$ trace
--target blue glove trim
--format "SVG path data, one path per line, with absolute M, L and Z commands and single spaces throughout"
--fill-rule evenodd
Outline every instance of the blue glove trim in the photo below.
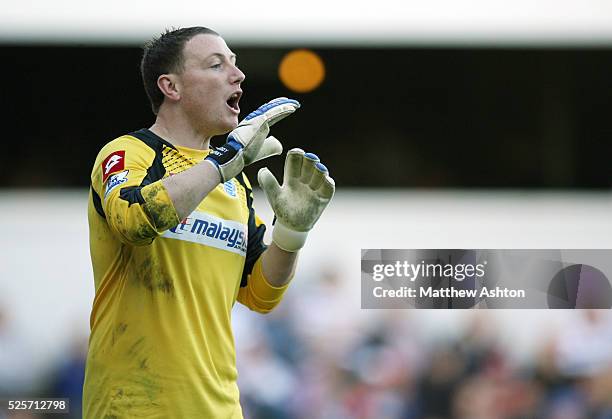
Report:
M 261 106 L 257 109 L 246 116 L 244 120 L 249 120 L 259 116 L 263 114 L 269 110 L 275 107 L 280 105 L 289 103 L 297 105 L 299 107 L 300 105 L 298 101 L 291 99 L 283 98 L 285 99 L 280 99 L 274 100 Z
M 220 164 L 216 159 L 209 156 L 204 159 L 207 160 L 211 162 L 218 168 L 220 167 Z
M 316 163 L 315 167 L 322 172 L 328 172 L 328 170 L 325 165 L 319 162 L 317 163 Z
M 314 161 L 318 161 L 320 160 L 317 155 L 316 155 L 313 153 L 305 153 L 304 156 L 305 157 L 309 159 Z
M 233 148 L 237 151 L 238 151 L 243 148 L 243 145 L 241 143 L 234 139 L 234 137 L 230 135 L 229 137 L 228 135 L 228 140 L 226 144 L 227 145 L 231 146 Z

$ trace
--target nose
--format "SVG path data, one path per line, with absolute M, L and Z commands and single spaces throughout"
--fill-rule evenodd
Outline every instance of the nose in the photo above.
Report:
M 231 77 L 232 84 L 238 84 L 242 83 L 245 79 L 246 77 L 244 73 L 235 65 L 233 65 L 233 70 Z

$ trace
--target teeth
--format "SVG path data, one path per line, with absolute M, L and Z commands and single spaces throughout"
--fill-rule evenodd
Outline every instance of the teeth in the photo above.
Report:
M 241 95 L 237 92 L 230 96 L 227 102 L 228 106 L 236 110 L 238 109 L 238 101 L 240 96 Z

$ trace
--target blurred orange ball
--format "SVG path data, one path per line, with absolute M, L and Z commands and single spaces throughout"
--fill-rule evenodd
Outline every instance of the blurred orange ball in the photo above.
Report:
M 289 52 L 282 60 L 279 67 L 279 77 L 283 84 L 289 89 L 298 93 L 307 93 L 317 88 L 323 82 L 325 75 L 325 67 L 323 62 L 317 54 L 309 50 L 304 49 L 300 49 Z

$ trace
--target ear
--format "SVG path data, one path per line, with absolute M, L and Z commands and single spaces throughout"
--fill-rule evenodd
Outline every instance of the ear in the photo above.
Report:
M 172 101 L 177 101 L 181 99 L 180 90 L 176 78 L 174 74 L 163 74 L 158 77 L 157 82 L 158 87 L 164 95 L 164 96 Z

